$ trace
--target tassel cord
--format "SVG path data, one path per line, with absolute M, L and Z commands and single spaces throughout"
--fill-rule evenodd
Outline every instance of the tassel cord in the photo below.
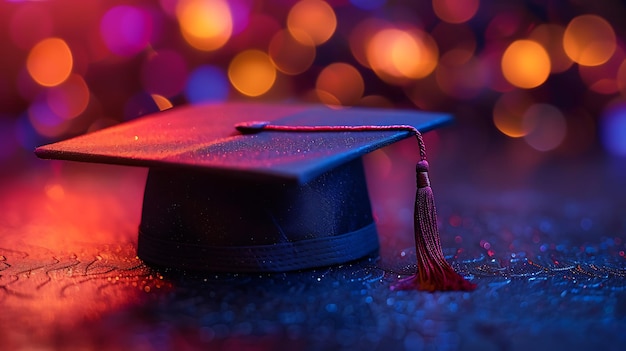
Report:
M 347 131 L 407 131 L 415 135 L 418 143 L 421 161 L 426 161 L 426 155 L 425 144 L 421 132 L 413 126 L 400 124 L 396 125 L 387 125 L 383 126 L 377 125 L 358 125 L 354 126 L 350 125 L 342 125 L 334 126 L 330 125 L 324 126 L 298 126 L 276 125 L 271 124 L 268 122 L 248 122 L 236 125 L 236 127 L 239 131 L 247 133 L 260 131 L 263 130 L 269 131 L 302 132 L 324 132 Z

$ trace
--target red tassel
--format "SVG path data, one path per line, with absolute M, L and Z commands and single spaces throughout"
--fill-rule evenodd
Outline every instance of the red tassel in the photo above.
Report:
M 424 160 L 418 162 L 416 169 L 417 175 L 417 191 L 415 203 L 414 224 L 418 271 L 416 275 L 402 280 L 392 287 L 392 290 L 400 290 L 417 289 L 423 291 L 470 291 L 475 289 L 476 285 L 466 280 L 456 272 L 445 259 L 442 251 L 437 223 L 436 211 L 433 194 L 428 176 L 428 162 Z

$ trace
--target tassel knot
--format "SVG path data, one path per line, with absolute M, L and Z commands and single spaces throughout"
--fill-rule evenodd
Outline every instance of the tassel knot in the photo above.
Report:
M 428 162 L 425 160 L 421 160 L 423 161 L 419 161 L 416 167 L 416 177 L 417 187 L 418 189 L 426 187 L 430 187 L 430 182 L 428 174 L 429 166 Z

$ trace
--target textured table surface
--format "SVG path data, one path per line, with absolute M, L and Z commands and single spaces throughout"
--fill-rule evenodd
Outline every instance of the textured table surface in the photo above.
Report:
M 595 157 L 562 157 L 550 159 L 512 144 L 471 151 L 460 130 L 452 128 L 427 138 L 432 146 L 432 179 L 437 201 L 444 252 L 457 269 L 479 286 L 473 293 L 431 293 L 389 290 L 392 283 L 416 269 L 412 233 L 413 162 L 407 162 L 415 146 L 408 141 L 367 156 L 366 161 L 374 211 L 378 221 L 381 249 L 377 255 L 341 266 L 283 274 L 244 275 L 174 272 L 146 267 L 136 256 L 136 235 L 146 170 L 116 166 L 103 166 L 35 160 L 27 162 L 2 179 L 0 195 L 0 349 L 111 349 L 160 350 L 165 349 L 284 350 L 303 349 L 458 350 L 594 349 L 622 350 L 626 335 L 626 162 L 599 155 Z

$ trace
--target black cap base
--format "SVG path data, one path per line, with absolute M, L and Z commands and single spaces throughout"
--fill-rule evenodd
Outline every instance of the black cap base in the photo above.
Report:
M 325 173 L 304 185 L 287 181 L 246 180 L 190 169 L 151 168 L 147 179 L 141 223 L 139 229 L 138 256 L 149 264 L 181 269 L 229 272 L 283 272 L 339 264 L 363 257 L 378 250 L 378 237 L 371 213 L 370 203 L 361 159 L 356 159 Z

